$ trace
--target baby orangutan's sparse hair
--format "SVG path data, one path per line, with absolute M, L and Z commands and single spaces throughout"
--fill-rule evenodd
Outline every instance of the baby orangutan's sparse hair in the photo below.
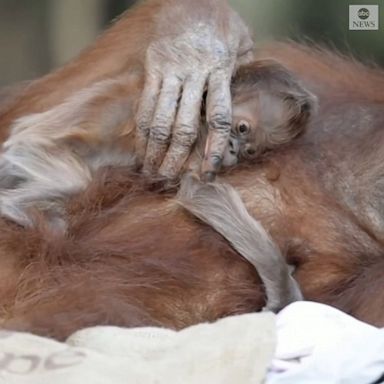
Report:
M 134 150 L 135 136 L 135 116 L 136 104 L 140 97 L 143 80 L 135 74 L 102 81 L 76 93 L 61 104 L 47 111 L 23 117 L 14 122 L 10 137 L 3 145 L 3 152 L 0 159 L 0 214 L 22 225 L 33 225 L 31 210 L 36 208 L 63 227 L 61 207 L 64 199 L 87 188 L 95 172 L 106 166 L 136 166 Z M 303 131 L 314 104 L 314 97 L 301 87 L 287 70 L 274 62 L 262 61 L 240 68 L 233 82 L 233 124 L 230 141 L 223 160 L 224 166 L 232 166 L 245 159 L 254 159 L 264 151 L 289 142 Z M 197 165 L 196 158 L 202 157 L 206 127 L 203 123 L 200 129 L 201 133 L 195 149 L 184 169 L 192 169 Z
M 290 142 L 304 131 L 310 117 L 316 108 L 316 97 L 301 86 L 297 79 L 281 65 L 272 61 L 258 61 L 249 65 L 241 67 L 236 74 L 232 84 L 233 110 L 233 122 L 229 144 L 224 157 L 224 165 L 231 166 L 242 160 L 253 160 L 257 158 L 264 152 Z
M 231 243 L 234 248 L 240 254 L 256 268 L 264 285 L 266 296 L 266 309 L 276 312 L 292 302 L 302 300 L 302 294 L 298 284 L 291 274 L 290 268 L 283 257 L 279 249 L 259 222 L 250 216 L 238 193 L 230 185 L 220 183 L 202 184 L 193 175 L 185 175 L 178 194 L 178 201 L 191 213 L 212 227 Z

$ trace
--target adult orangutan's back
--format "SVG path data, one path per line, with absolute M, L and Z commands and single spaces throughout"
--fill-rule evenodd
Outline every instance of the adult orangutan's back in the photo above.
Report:
M 366 321 L 384 326 L 383 294 L 384 282 L 382 277 L 384 270 L 384 208 L 382 203 L 384 195 L 384 175 L 382 167 L 384 159 L 384 71 L 366 67 L 349 59 L 315 48 L 284 44 L 274 44 L 259 54 L 275 58 L 299 76 L 307 87 L 319 97 L 319 111 L 308 127 L 306 134 L 286 150 L 272 155 L 265 168 L 267 177 L 276 189 L 278 205 L 282 213 L 279 220 L 270 227 L 279 245 L 287 249 L 288 257 L 298 262 L 297 276 L 307 298 L 332 304 Z M 256 217 L 260 218 L 255 208 Z M 268 226 L 268 219 L 263 222 Z
M 126 326 L 138 326 L 153 325 L 180 328 L 200 322 L 211 321 L 229 315 L 259 310 L 264 304 L 264 297 L 256 271 L 234 251 L 218 234 L 189 215 L 171 199 L 171 195 L 155 191 L 149 192 L 139 176 L 131 176 L 123 170 L 118 170 L 100 176 L 87 191 L 73 199 L 67 206 L 69 213 L 69 231 L 67 235 L 54 233 L 42 223 L 40 227 L 23 229 L 14 225 L 0 222 L 0 247 L 3 276 L 0 293 L 3 327 L 32 332 L 63 339 L 76 330 L 84 327 L 104 324 Z

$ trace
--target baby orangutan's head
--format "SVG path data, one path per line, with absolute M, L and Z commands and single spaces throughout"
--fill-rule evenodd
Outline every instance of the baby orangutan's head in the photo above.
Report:
M 306 125 L 311 114 L 315 110 L 316 99 L 312 94 L 302 87 L 290 72 L 278 63 L 271 61 L 257 61 L 239 69 L 232 83 L 233 111 L 233 122 L 230 140 L 223 161 L 224 166 L 231 166 L 244 159 L 251 160 L 256 158 L 265 151 L 289 142 L 305 130 Z

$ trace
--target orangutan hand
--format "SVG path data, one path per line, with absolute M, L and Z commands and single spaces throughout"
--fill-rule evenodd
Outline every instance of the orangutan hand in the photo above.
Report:
M 207 89 L 207 119 L 209 130 L 202 167 L 202 175 L 204 180 L 213 180 L 220 167 L 231 129 L 232 115 L 230 87 L 231 78 L 237 63 L 252 51 L 253 43 L 247 28 L 238 15 L 223 0 L 177 0 L 168 7 L 164 7 L 163 12 L 159 15 L 156 36 L 147 51 L 145 68 L 146 80 L 137 114 L 136 150 L 145 172 L 153 173 L 157 171 L 160 175 L 170 178 L 177 176 L 191 151 L 198 135 L 203 94 Z

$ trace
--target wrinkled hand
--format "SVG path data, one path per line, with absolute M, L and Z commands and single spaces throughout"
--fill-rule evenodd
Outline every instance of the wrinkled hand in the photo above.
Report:
M 194 1 L 186 1 L 178 0 L 171 9 L 164 9 L 163 14 L 159 16 L 158 36 L 149 46 L 146 57 L 146 80 L 137 114 L 136 150 L 140 160 L 143 161 L 143 171 L 151 173 L 157 172 L 161 175 L 170 178 L 176 177 L 187 159 L 198 136 L 203 91 L 207 90 L 207 119 L 209 130 L 202 167 L 203 180 L 212 180 L 220 167 L 231 129 L 232 115 L 230 88 L 231 78 L 237 62 L 251 52 L 253 45 L 248 30 L 238 15 L 231 10 L 223 1 L 214 0 Z

